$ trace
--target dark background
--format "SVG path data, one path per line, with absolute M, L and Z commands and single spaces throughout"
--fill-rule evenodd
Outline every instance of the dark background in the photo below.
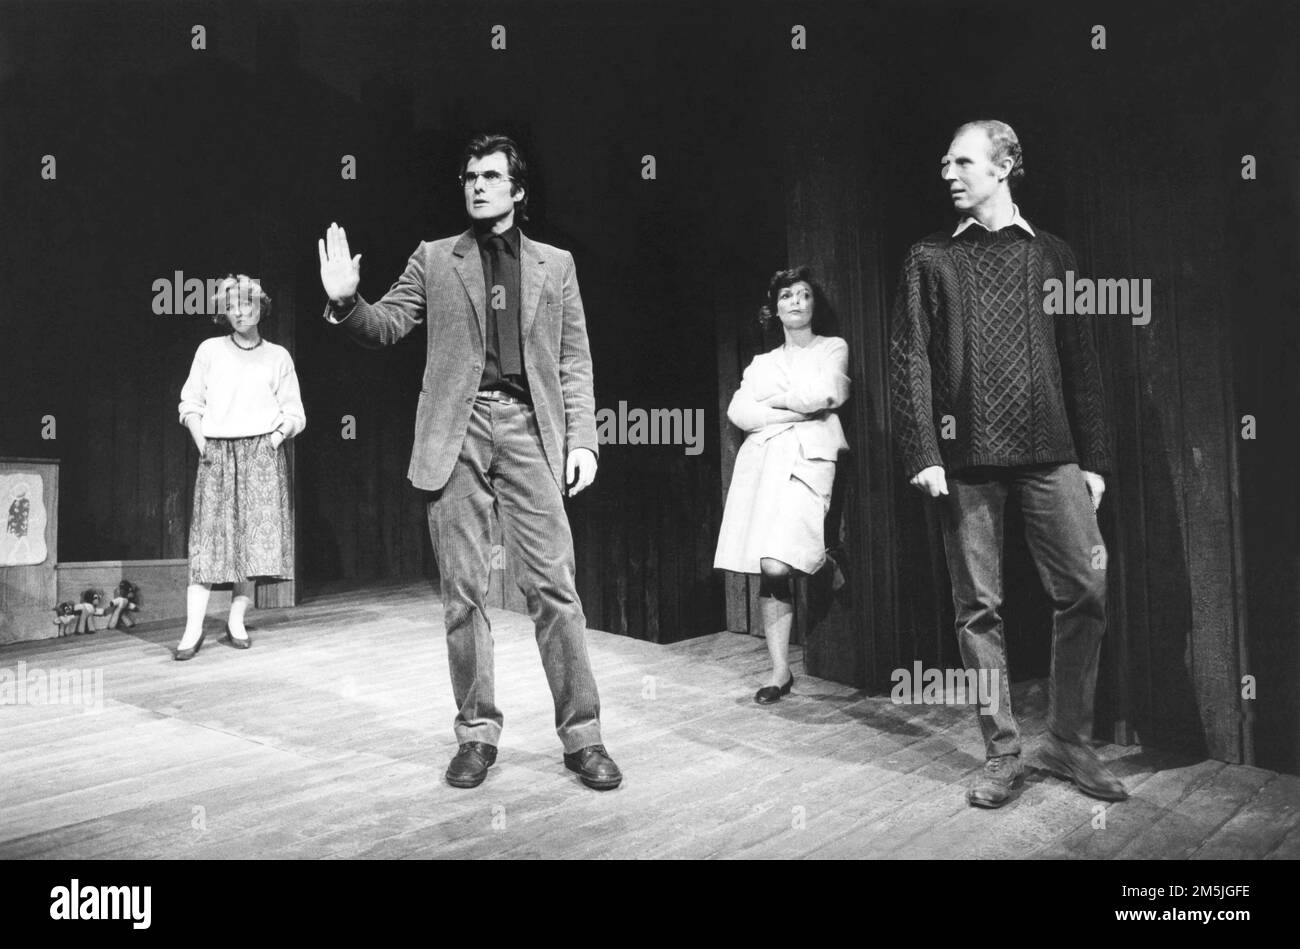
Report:
M 798 261 L 816 266 L 853 357 L 854 396 L 844 415 L 854 452 L 842 462 L 831 536 L 848 551 L 850 584 L 804 633 L 810 672 L 875 688 L 899 665 L 958 663 L 934 514 L 901 481 L 889 439 L 885 347 L 891 291 L 907 244 L 953 219 L 936 171 L 953 127 L 971 117 L 998 116 L 1018 128 L 1029 171 L 1015 198 L 1029 221 L 1068 239 L 1091 274 L 1154 279 L 1157 313 L 1148 328 L 1111 317 L 1096 326 L 1119 455 L 1100 518 L 1110 551 L 1110 617 L 1099 732 L 1294 771 L 1300 768 L 1300 542 L 1293 485 L 1297 408 L 1296 264 L 1300 262 L 1297 13 L 1293 4 L 767 3 L 17 3 L 0 1 L 0 406 L 0 454 L 62 458 L 61 553 L 65 560 L 184 558 L 195 455 L 175 409 L 195 346 L 216 329 L 202 317 L 153 315 L 151 282 L 160 277 L 256 273 L 276 303 L 266 335 L 294 350 L 310 424 L 294 446 L 300 536 L 299 594 L 434 574 L 419 495 L 404 480 L 423 359 L 423 333 L 381 353 L 357 349 L 322 321 L 315 243 L 332 220 L 343 224 L 362 261 L 362 293 L 378 299 L 419 242 L 464 228 L 456 158 L 470 134 L 501 129 L 519 138 L 535 168 L 528 234 L 574 252 L 591 335 L 598 407 L 704 409 L 705 453 L 687 457 L 681 447 L 604 446 L 597 486 L 570 504 L 584 604 L 592 627 L 662 642 L 748 625 L 748 599 L 710 569 L 723 497 L 739 435 L 719 422 L 740 370 L 764 345 L 753 318 L 769 273 Z M 1009 652 L 1017 678 L 1046 673 L 1048 604 L 1022 549 L 1012 543 L 1007 570 Z M 1258 419 L 1258 439 L 1238 438 L 1243 413 Z M 491 25 L 507 26 L 507 50 L 489 48 Z M 807 27 L 808 50 L 790 49 L 791 25 Z M 1240 700 L 1241 676 L 1257 676 L 1258 699 Z M 1240 179 L 1245 153 L 1257 156 L 1259 180 Z M 340 179 L 342 155 L 357 157 L 358 180 Z M 39 178 L 44 154 L 57 156 L 57 181 Z M 1107 50 L 1090 49 L 1092 25 L 1107 27 Z M 207 50 L 190 49 L 193 24 L 207 27 Z M 40 438 L 42 416 L 56 416 L 58 440 Z M 656 156 L 658 180 L 641 179 L 644 154 Z M 342 416 L 356 417 L 357 439 L 340 438 Z

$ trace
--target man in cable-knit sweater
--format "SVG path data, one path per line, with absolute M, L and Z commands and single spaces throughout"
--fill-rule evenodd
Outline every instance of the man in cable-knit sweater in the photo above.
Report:
M 938 501 L 955 607 L 957 635 L 965 666 L 991 678 L 997 695 L 978 715 L 986 747 L 986 765 L 966 797 L 972 806 L 1000 807 L 1024 781 L 1020 732 L 1011 705 L 1001 616 L 1004 511 L 1009 496 L 1021 505 L 1028 545 L 1054 608 L 1048 734 L 1040 753 L 1045 766 L 1089 794 L 1107 800 L 1124 800 L 1125 788 L 1089 747 L 1100 648 L 1105 629 L 1106 552 L 1095 517 L 1112 461 L 1096 354 L 1086 319 L 1044 314 L 1044 281 L 1078 270 L 1071 249 L 1060 239 L 1026 222 L 1012 200 L 1011 181 L 1024 174 L 1019 140 L 1009 124 L 985 119 L 959 127 L 942 162 L 942 177 L 961 220 L 954 230 L 934 234 L 912 245 L 905 261 L 892 319 L 893 392 L 896 433 L 910 484 Z

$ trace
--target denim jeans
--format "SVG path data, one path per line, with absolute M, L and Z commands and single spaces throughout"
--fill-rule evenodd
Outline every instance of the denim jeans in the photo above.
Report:
M 941 498 L 941 519 L 956 617 L 956 632 L 965 667 L 997 672 L 998 703 L 996 713 L 978 715 L 988 757 L 1021 753 L 1020 731 L 1011 707 L 1002 621 L 999 611 L 1003 598 L 1003 532 L 1006 501 L 1011 494 L 1021 505 L 1028 547 L 1053 608 L 1052 652 L 1049 691 L 1048 730 L 1067 742 L 1080 743 L 1090 739 L 1101 644 L 1105 629 L 1106 553 L 1080 467 L 1074 464 L 965 469 L 948 479 L 949 496 Z
M 528 405 L 476 399 L 461 452 L 448 482 L 426 505 L 430 535 L 440 570 L 452 688 L 458 711 L 454 724 L 458 744 L 474 740 L 497 746 L 504 720 L 494 690 L 494 643 L 485 607 L 492 559 L 491 525 L 494 503 L 499 513 L 504 549 L 517 568 L 554 704 L 556 730 L 567 753 L 600 742 L 599 698 L 586 647 L 586 620 L 576 589 L 572 537 L 561 493 L 547 464 L 533 409 Z

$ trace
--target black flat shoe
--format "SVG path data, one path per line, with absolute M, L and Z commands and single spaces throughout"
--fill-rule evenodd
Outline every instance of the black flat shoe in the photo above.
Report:
M 445 774 L 445 779 L 449 785 L 459 788 L 472 788 L 482 784 L 487 774 L 488 768 L 496 761 L 497 751 L 495 746 L 482 742 L 472 741 L 460 744 L 457 754 L 453 757 Z
M 193 646 L 185 649 L 177 648 L 174 655 L 175 661 L 185 661 L 193 658 L 202 647 L 206 634 L 206 630 L 202 630 L 199 637 Z
M 842 557 L 838 552 L 828 550 L 826 556 L 826 566 L 823 568 L 829 570 L 831 592 L 838 592 L 844 588 L 847 582 L 841 561 Z
M 566 768 L 577 773 L 585 786 L 596 790 L 611 790 L 618 787 L 622 779 L 621 771 L 608 754 L 602 743 L 584 747 L 573 753 L 565 753 L 563 757 Z
M 221 641 L 237 649 L 249 649 L 251 646 L 251 637 L 246 633 L 243 639 L 234 637 L 227 622 L 225 629 L 225 634 Z
M 758 690 L 753 698 L 757 704 L 764 705 L 774 704 L 782 697 L 790 693 L 794 680 L 792 672 L 788 681 L 782 686 L 766 686 Z

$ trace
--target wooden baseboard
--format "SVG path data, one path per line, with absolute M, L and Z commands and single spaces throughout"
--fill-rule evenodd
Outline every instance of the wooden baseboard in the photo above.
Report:
M 189 561 L 180 559 L 74 562 L 56 564 L 56 603 L 51 603 L 49 616 L 44 628 L 25 630 L 19 639 L 40 639 L 56 637 L 57 630 L 53 623 L 55 604 L 67 600 L 79 602 L 85 589 L 101 589 L 110 599 L 118 583 L 123 579 L 129 580 L 138 587 L 140 610 L 131 614 L 133 620 L 139 622 L 182 619 L 186 616 Z M 231 595 L 229 590 L 214 589 L 209 599 L 207 615 L 224 614 L 229 610 Z M 105 628 L 108 617 L 95 617 L 94 622 L 97 629 Z

